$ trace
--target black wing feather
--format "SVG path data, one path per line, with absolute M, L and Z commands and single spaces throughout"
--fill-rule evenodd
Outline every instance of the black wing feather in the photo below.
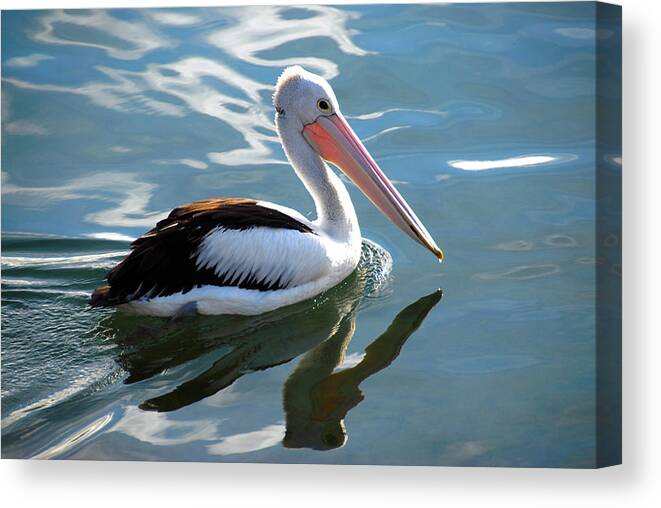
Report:
M 131 253 L 106 275 L 107 285 L 97 288 L 91 296 L 90 303 L 93 307 L 105 307 L 117 305 L 145 297 L 165 296 L 181 292 L 186 293 L 195 288 L 203 285 L 232 286 L 263 291 L 282 289 L 286 286 L 279 281 L 268 283 L 251 276 L 239 283 L 225 277 L 219 277 L 212 268 L 198 268 L 194 258 L 203 239 L 213 230 L 218 227 L 237 230 L 245 230 L 257 227 L 264 227 L 295 230 L 304 233 L 315 233 L 309 226 L 282 212 L 258 205 L 256 201 L 247 199 L 212 199 L 191 203 L 174 209 L 168 217 L 158 222 L 156 226 L 131 244 Z

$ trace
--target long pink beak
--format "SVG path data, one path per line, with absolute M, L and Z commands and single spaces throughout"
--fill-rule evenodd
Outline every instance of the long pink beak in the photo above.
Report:
M 386 217 L 414 240 L 429 249 L 442 262 L 444 255 L 424 226 L 404 199 L 378 166 L 360 140 L 339 112 L 328 116 L 320 116 L 316 121 L 305 126 L 303 132 L 304 137 L 323 159 L 335 165 L 345 173 Z

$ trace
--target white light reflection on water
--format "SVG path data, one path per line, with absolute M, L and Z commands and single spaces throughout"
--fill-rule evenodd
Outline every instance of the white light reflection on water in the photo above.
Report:
M 85 215 L 85 221 L 105 226 L 142 227 L 150 227 L 156 222 L 167 215 L 168 211 L 147 212 L 147 206 L 157 185 L 139 181 L 135 175 L 127 174 L 120 177 L 114 173 L 99 173 L 77 178 L 63 185 L 47 187 L 25 187 L 10 183 L 8 175 L 3 172 L 2 196 L 15 196 L 21 200 L 32 198 L 35 207 L 42 207 L 48 203 L 73 200 L 97 200 L 101 202 L 110 201 L 115 206 Z
M 300 19 L 286 19 L 286 13 L 290 8 L 279 6 L 249 6 L 238 8 L 223 9 L 223 13 L 233 19 L 235 25 L 215 32 L 208 36 L 208 42 L 241 61 L 261 66 L 284 67 L 291 65 L 302 65 L 330 79 L 338 75 L 338 67 L 335 62 L 315 56 L 300 56 L 288 58 L 264 58 L 258 54 L 276 49 L 288 43 L 308 38 L 328 38 L 334 41 L 343 53 L 360 56 L 367 55 L 367 51 L 356 45 L 351 38 L 356 32 L 347 27 L 348 21 L 357 19 L 360 15 L 350 11 L 343 11 L 333 7 L 317 5 L 297 6 L 296 9 L 311 15 Z
M 148 16 L 160 24 L 172 26 L 184 26 L 193 25 L 202 21 L 202 18 L 189 13 L 163 10 L 154 10 L 148 9 L 143 11 Z
M 156 49 L 170 46 L 170 42 L 141 22 L 121 20 L 104 11 L 79 11 L 75 12 L 51 11 L 39 18 L 41 29 L 32 36 L 34 40 L 41 43 L 59 45 L 71 45 L 95 48 L 103 50 L 111 57 L 124 60 L 135 60 Z
M 208 453 L 212 455 L 227 455 L 253 452 L 278 445 L 282 442 L 286 430 L 284 424 L 273 424 L 256 431 L 241 433 L 222 438 L 218 443 L 207 446 Z
M 125 242 L 132 242 L 136 238 L 131 236 L 130 236 L 119 233 L 113 232 L 97 232 L 95 233 L 91 233 L 85 236 L 92 238 L 112 241 Z
M 180 421 L 166 413 L 144 411 L 130 405 L 111 430 L 131 436 L 143 442 L 159 446 L 184 444 L 200 440 L 204 441 L 213 440 L 217 438 L 222 420 L 213 418 L 205 418 L 194 420 Z
M 183 165 L 194 169 L 203 170 L 208 168 L 208 164 L 202 161 L 195 159 L 191 159 L 183 158 L 185 159 L 165 160 L 155 160 L 154 163 L 161 165 Z
M 479 171 L 495 169 L 511 168 L 542 165 L 560 161 L 562 157 L 546 155 L 530 155 L 528 156 L 520 156 L 497 160 L 453 160 L 448 162 L 449 165 L 457 169 L 468 171 Z
M 31 458 L 38 459 L 50 459 L 58 456 L 99 432 L 109 424 L 112 420 L 112 414 L 108 414 L 96 420 L 70 436 L 60 443 L 36 455 Z
M 4 62 L 4 65 L 11 67 L 18 67 L 22 68 L 29 67 L 33 67 L 39 64 L 39 62 L 46 60 L 51 60 L 55 58 L 48 55 L 36 53 L 37 54 L 33 54 L 20 57 L 15 57 L 11 58 Z

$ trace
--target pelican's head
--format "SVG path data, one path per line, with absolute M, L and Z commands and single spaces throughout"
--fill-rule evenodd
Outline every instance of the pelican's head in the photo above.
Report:
M 315 152 L 324 160 L 336 166 L 355 183 L 374 205 L 392 222 L 414 240 L 427 248 L 442 262 L 443 253 L 411 208 L 378 166 L 360 140 L 343 117 L 333 90 L 326 80 L 297 66 L 286 68 L 278 80 L 274 97 L 274 103 L 277 113 L 276 122 L 280 128 L 286 125 L 287 130 L 293 129 L 299 132 Z

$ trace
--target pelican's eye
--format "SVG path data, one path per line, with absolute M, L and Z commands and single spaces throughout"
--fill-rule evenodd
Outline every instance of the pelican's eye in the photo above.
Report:
M 325 114 L 331 113 L 332 109 L 332 108 L 329 102 L 325 99 L 319 99 L 317 103 L 317 106 L 320 111 Z

